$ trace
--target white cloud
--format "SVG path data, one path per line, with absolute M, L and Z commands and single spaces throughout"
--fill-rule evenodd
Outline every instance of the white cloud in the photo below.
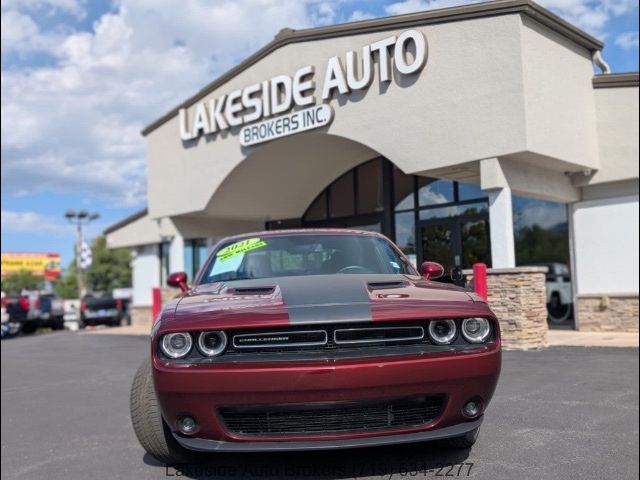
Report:
M 60 12 L 70 14 L 79 19 L 84 18 L 86 14 L 86 0 L 1 0 L 1 6 L 2 10 L 14 10 L 19 9 L 33 13 L 35 12 L 50 16 Z
M 615 17 L 632 12 L 638 9 L 638 0 L 539 0 L 539 3 L 543 6 L 550 9 L 564 19 L 602 40 L 606 39 L 608 36 L 606 28 L 613 17 Z
M 21 212 L 3 209 L 1 212 L 1 226 L 2 230 L 14 234 L 23 234 L 43 236 L 66 237 L 75 238 L 76 232 L 76 228 L 62 217 L 60 218 L 31 211 Z M 91 238 L 99 234 L 107 225 L 103 222 L 94 222 L 85 227 L 85 233 L 87 238 Z
M 612 18 L 618 16 L 632 12 L 638 9 L 638 0 L 538 0 L 539 4 L 549 9 L 571 23 L 602 39 L 607 37 L 606 28 Z M 385 12 L 389 15 L 397 15 L 433 9 L 443 8 L 475 3 L 480 3 L 485 0 L 405 0 L 385 6 Z
M 351 14 L 348 21 L 351 22 L 366 20 L 368 20 L 376 17 L 372 14 L 361 10 L 356 10 L 351 13 Z
M 137 205 L 145 202 L 146 166 L 144 141 L 138 133 L 143 127 L 272 39 L 281 27 L 303 28 L 335 21 L 335 2 L 311 0 L 296 2 L 284 0 L 229 0 L 212 3 L 202 0 L 190 0 L 179 4 L 166 0 L 123 0 L 116 12 L 104 14 L 94 25 L 91 32 L 54 33 L 42 31 L 31 12 L 43 8 L 63 10 L 74 15 L 83 15 L 82 2 L 29 0 L 25 2 L 3 2 L 3 49 L 19 52 L 45 52 L 54 59 L 53 65 L 25 68 L 2 68 L 2 188 L 12 194 L 36 191 L 78 192 L 98 196 L 118 205 Z M 7 30 L 5 43 L 5 16 L 8 24 L 14 19 L 22 25 Z
M 621 34 L 617 36 L 615 40 L 615 44 L 621 47 L 626 50 L 637 49 L 639 48 L 639 36 L 637 31 L 633 32 L 626 32 Z
M 451 7 L 467 4 L 478 3 L 484 0 L 406 0 L 404 1 L 398 2 L 385 6 L 385 12 L 389 15 L 398 15 L 427 10 Z
M 57 220 L 57 219 L 34 212 L 19 212 L 7 210 L 1 210 L 1 229 L 16 233 L 24 233 L 44 235 L 52 235 L 60 236 L 64 235 L 73 236 L 75 232 L 72 226 Z

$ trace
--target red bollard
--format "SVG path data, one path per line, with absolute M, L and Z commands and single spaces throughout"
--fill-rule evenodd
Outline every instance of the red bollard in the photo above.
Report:
M 158 287 L 154 287 L 152 290 L 152 323 L 156 323 L 155 322 L 161 310 L 161 289 Z
M 474 289 L 476 293 L 486 301 L 487 299 L 487 268 L 486 264 L 482 263 L 474 263 L 473 266 L 473 279 Z

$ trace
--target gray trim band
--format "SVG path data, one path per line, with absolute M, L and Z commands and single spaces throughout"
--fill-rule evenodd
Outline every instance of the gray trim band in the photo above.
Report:
M 439 429 L 396 435 L 383 435 L 372 437 L 349 439 L 306 441 L 232 442 L 182 437 L 173 433 L 174 438 L 184 447 L 190 450 L 206 452 L 218 451 L 227 452 L 256 452 L 281 451 L 321 450 L 389 445 L 438 440 L 461 436 L 479 427 L 484 419 L 481 415 L 477 420 Z
M 595 89 L 604 88 L 614 88 L 635 87 L 639 87 L 640 81 L 638 72 L 629 72 L 627 73 L 623 73 L 605 74 L 595 75 L 592 80 L 592 84 Z
M 187 108 L 230 80 L 277 49 L 288 44 L 396 29 L 474 19 L 510 14 L 521 14 L 526 15 L 554 31 L 593 52 L 603 48 L 605 44 L 554 14 L 529 0 L 503 0 L 420 12 L 395 16 L 309 29 L 295 30 L 284 28 L 271 42 L 219 77 L 182 103 L 148 125 L 140 132 L 144 137 L 176 115 L 181 108 Z

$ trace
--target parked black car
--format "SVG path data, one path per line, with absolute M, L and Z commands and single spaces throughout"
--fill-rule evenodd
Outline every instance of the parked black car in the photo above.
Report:
M 80 309 L 82 326 L 93 326 L 103 324 L 114 326 L 118 326 L 121 324 L 122 312 L 122 302 L 116 299 L 110 294 L 105 294 L 101 295 L 95 294 L 89 294 L 82 298 Z

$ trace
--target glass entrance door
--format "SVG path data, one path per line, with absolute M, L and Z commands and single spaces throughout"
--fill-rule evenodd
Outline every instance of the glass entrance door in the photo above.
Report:
M 422 261 L 434 261 L 442 264 L 445 270 L 445 280 L 450 278 L 451 271 L 455 266 L 464 269 L 471 268 L 474 263 L 483 262 L 490 266 L 489 222 L 486 214 L 442 218 L 420 221 L 420 229 Z
M 456 263 L 454 244 L 455 232 L 456 224 L 450 219 L 439 219 L 422 222 L 420 229 L 422 243 L 423 261 L 433 261 L 443 265 L 445 272 L 450 272 Z

